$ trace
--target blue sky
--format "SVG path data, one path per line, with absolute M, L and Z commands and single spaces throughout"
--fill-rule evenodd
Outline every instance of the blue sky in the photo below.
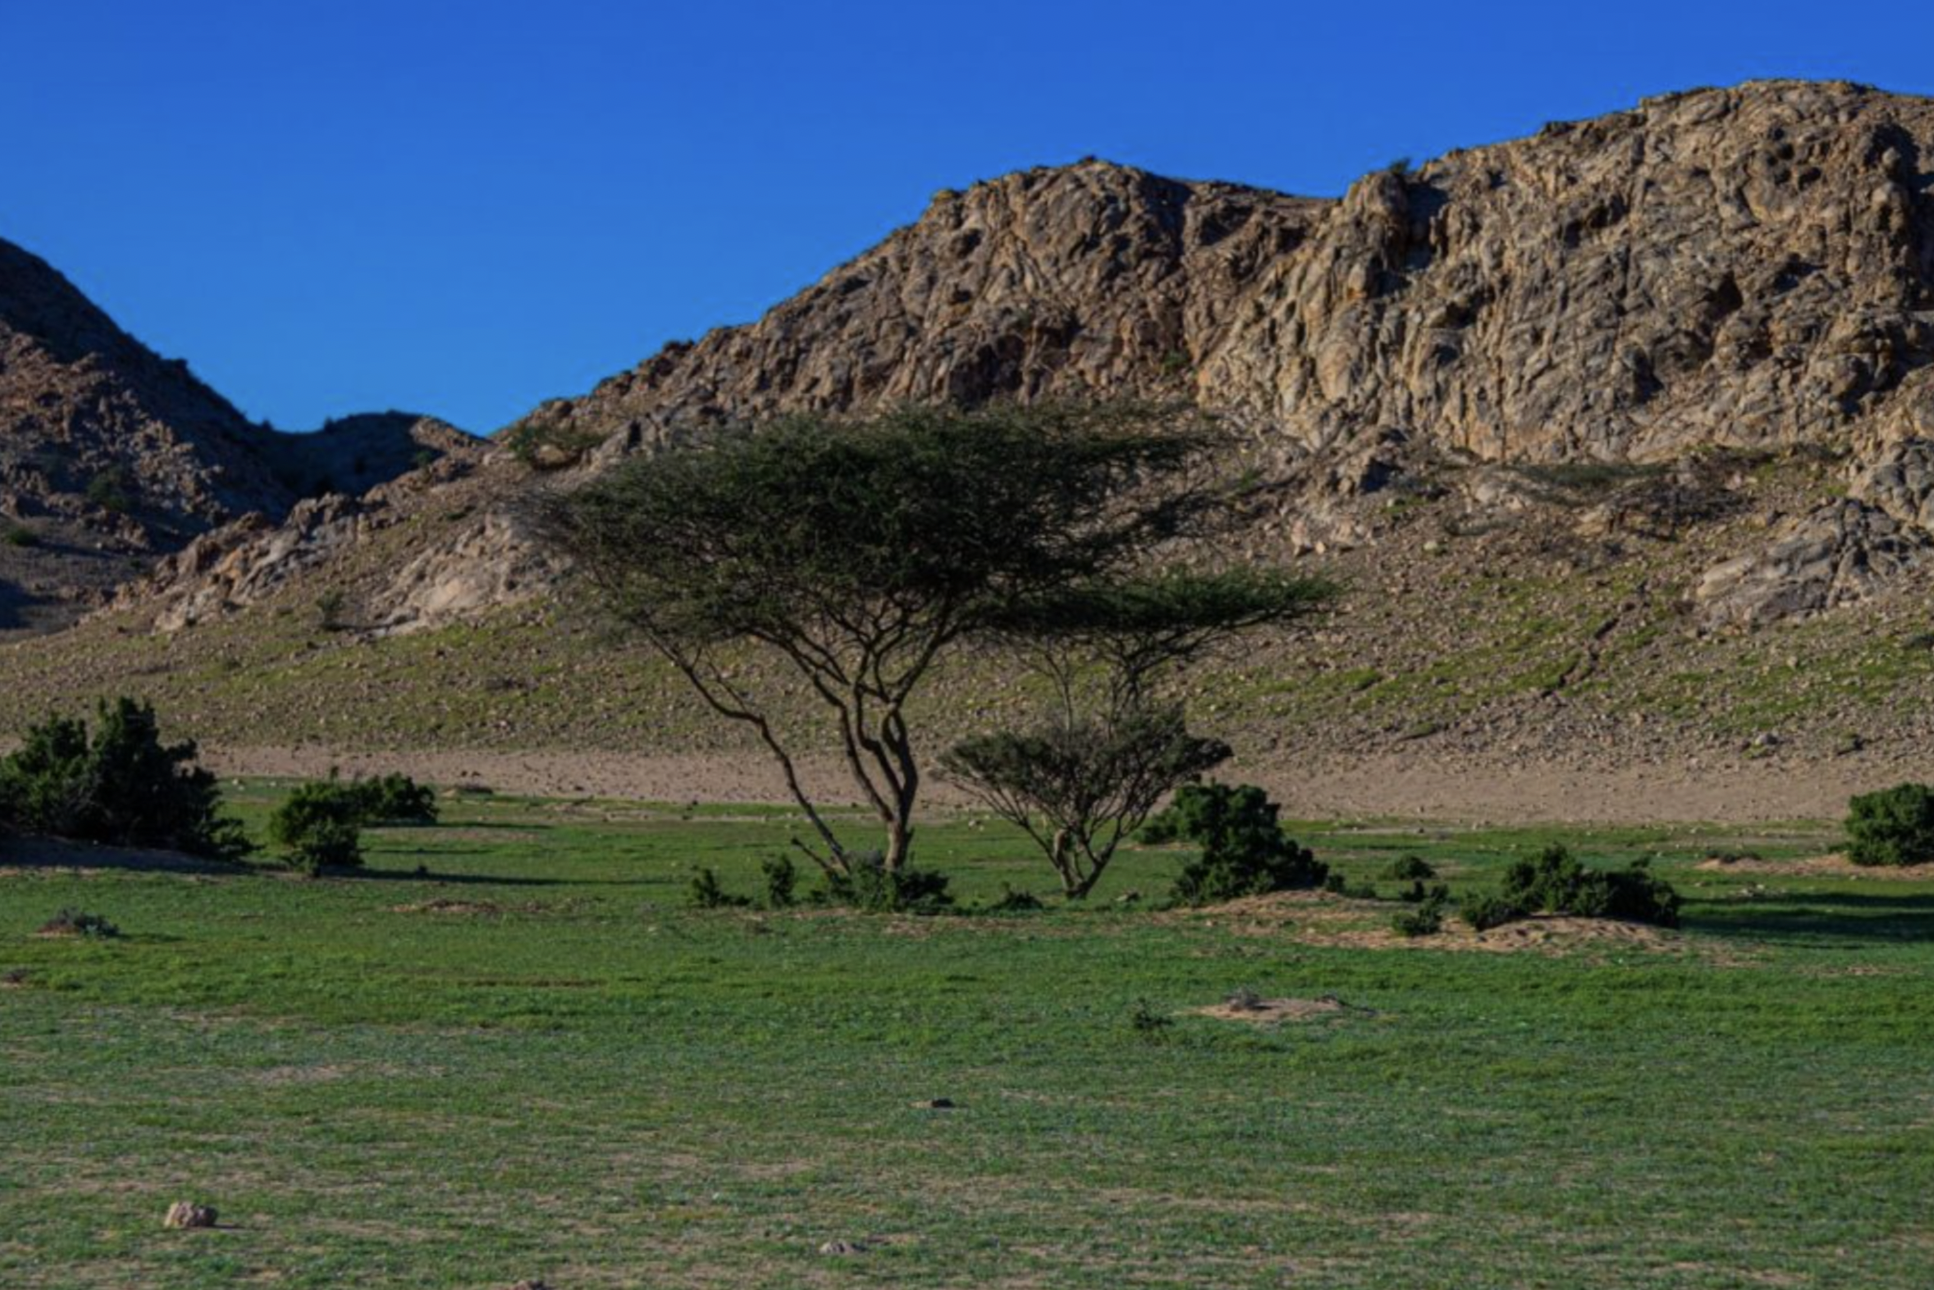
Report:
M 1553 5 L 1166 3 L 743 4 L 436 3 L 0 0 L 0 112 L 10 145 L 0 169 L 0 234 L 48 258 L 138 336 L 168 356 L 181 356 L 247 412 L 286 428 L 312 428 L 327 415 L 391 407 L 439 413 L 474 431 L 494 430 L 545 397 L 578 393 L 672 340 L 749 319 L 920 213 L 932 192 L 1022 167 L 1098 155 L 1178 176 L 1234 179 L 1302 193 L 1335 194 L 1367 168 L 1529 133 L 1546 120 L 1596 115 L 1660 91 L 1767 76 L 1845 77 L 1904 92 L 1934 94 L 1934 5 L 1869 10 L 1813 3 Z

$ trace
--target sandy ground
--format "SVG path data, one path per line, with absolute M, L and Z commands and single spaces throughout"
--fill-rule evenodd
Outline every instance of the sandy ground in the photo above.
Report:
M 1420 755 L 1386 755 L 1297 765 L 1233 764 L 1221 777 L 1264 785 L 1292 818 L 1393 817 L 1476 823 L 1561 822 L 1625 823 L 1732 822 L 1841 818 L 1850 795 L 1910 779 L 1934 781 L 1934 759 L 1918 765 L 1847 758 L 1823 763 L 1740 762 L 1667 764 L 1610 769 L 1447 760 Z M 320 776 L 334 766 L 347 775 L 399 771 L 441 786 L 475 785 L 512 793 L 684 802 L 776 802 L 785 800 L 784 783 L 773 763 L 758 754 L 661 756 L 567 751 L 501 752 L 434 751 L 350 753 L 317 747 L 279 748 L 204 748 L 206 763 L 225 775 Z M 859 800 L 839 763 L 819 760 L 800 767 L 810 793 L 830 804 Z M 934 806 L 962 805 L 963 794 L 940 781 L 923 786 L 923 800 Z

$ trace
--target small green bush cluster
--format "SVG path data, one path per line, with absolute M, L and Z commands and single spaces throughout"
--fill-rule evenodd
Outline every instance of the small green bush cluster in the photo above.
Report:
M 1392 923 L 1393 930 L 1403 936 L 1413 938 L 1437 934 L 1442 930 L 1444 918 L 1451 904 L 1451 896 L 1447 886 L 1439 884 L 1420 894 L 1413 907 L 1396 915 Z
M 1407 855 L 1391 863 L 1386 872 L 1386 876 L 1397 881 L 1419 881 L 1432 879 L 1437 876 L 1434 867 L 1417 855 Z
M 765 882 L 767 907 L 776 910 L 791 908 L 797 903 L 797 871 L 791 860 L 784 856 L 775 856 L 761 862 L 762 876 Z
M 826 874 L 806 898 L 814 905 L 847 907 L 869 912 L 938 913 L 953 906 L 946 875 L 912 868 L 888 874 L 876 854 L 853 858 L 847 875 Z M 777 911 L 800 904 L 797 868 L 786 857 L 774 857 L 761 862 L 766 907 Z M 700 867 L 688 885 L 688 902 L 698 909 L 751 908 L 754 899 L 726 890 L 711 867 Z
M 1866 866 L 1900 866 L 1934 861 L 1934 789 L 1922 784 L 1904 783 L 1888 789 L 1851 798 L 1846 826 L 1849 841 L 1848 857 L 1854 864 Z
M 1537 858 L 1517 861 L 1506 872 L 1500 891 L 1494 896 L 1467 900 L 1461 909 L 1468 922 L 1480 931 L 1537 913 L 1620 919 L 1676 928 L 1680 898 L 1670 884 L 1650 873 L 1648 860 L 1636 860 L 1624 870 L 1603 870 L 1586 867 L 1560 845 L 1547 847 Z
M 0 761 L 0 821 L 26 832 L 112 845 L 163 848 L 216 859 L 237 859 L 252 849 L 237 821 L 219 815 L 220 792 L 214 774 L 195 765 L 198 753 L 195 743 L 162 744 L 153 707 L 126 697 L 98 705 L 94 730 L 82 719 L 55 717 L 29 730 L 20 748 Z
M 709 867 L 700 867 L 693 876 L 688 887 L 688 899 L 694 907 L 708 910 L 749 907 L 752 903 L 749 898 L 727 892 L 720 883 L 715 872 Z
M 271 841 L 283 851 L 287 866 L 312 877 L 327 868 L 354 868 L 362 865 L 360 837 L 364 802 L 356 787 L 333 778 L 298 785 L 271 815 L 268 828 Z
M 32 529 L 22 524 L 8 524 L 0 533 L 0 541 L 17 548 L 32 548 L 40 545 L 41 537 Z
M 521 463 L 539 470 L 560 468 L 574 463 L 600 444 L 604 437 L 600 432 L 571 426 L 568 422 L 554 415 L 535 413 L 518 422 L 503 433 L 502 442 Z
M 1145 999 L 1137 999 L 1130 1013 L 1129 1021 L 1132 1031 L 1143 1038 L 1152 1039 L 1160 1036 L 1173 1026 L 1173 1019 L 1157 1010 Z
M 132 477 L 125 465 L 116 464 L 103 469 L 91 477 L 85 489 L 85 495 L 88 501 L 105 510 L 117 514 L 125 514 L 133 508 L 131 499 Z
M 908 868 L 888 872 L 877 853 L 853 858 L 846 874 L 828 874 L 814 896 L 819 903 L 849 907 L 870 912 L 891 912 L 925 914 L 939 913 L 953 905 L 948 876 L 934 871 Z
M 1258 786 L 1184 785 L 1176 793 L 1169 807 L 1149 822 L 1142 835 L 1144 841 L 1156 844 L 1180 840 L 1201 845 L 1201 854 L 1186 865 L 1172 888 L 1172 898 L 1177 904 L 1197 906 L 1276 891 L 1318 887 L 1329 876 L 1327 867 L 1283 833 L 1278 822 L 1279 809 Z
M 1460 901 L 1459 912 L 1475 931 L 1482 932 L 1526 917 L 1526 911 L 1502 895 L 1488 892 L 1482 895 L 1466 897 Z
M 113 939 L 121 936 L 120 929 L 104 916 L 64 907 L 55 916 L 40 927 L 39 934 L 45 936 L 78 936 L 91 939 Z
M 344 782 L 333 773 L 328 779 L 300 784 L 269 818 L 270 840 L 283 851 L 288 868 L 313 876 L 328 868 L 355 868 L 362 864 L 361 830 L 368 825 L 434 824 L 438 817 L 435 791 L 403 774 L 393 774 Z
M 361 805 L 363 823 L 371 825 L 435 824 L 439 818 L 435 788 L 419 784 L 407 775 L 391 773 L 375 777 L 355 779 L 349 786 Z
M 1015 888 L 1003 881 L 1000 896 L 987 904 L 987 912 L 997 914 L 1031 913 L 1042 910 L 1045 906 L 1038 896 L 1027 890 Z

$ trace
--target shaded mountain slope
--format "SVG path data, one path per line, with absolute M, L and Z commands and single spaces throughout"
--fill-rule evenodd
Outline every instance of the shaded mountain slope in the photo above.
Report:
M 197 535 L 249 513 L 280 521 L 302 497 L 337 487 L 362 491 L 448 452 L 472 450 L 469 437 L 434 420 L 394 413 L 346 419 L 313 436 L 281 434 L 251 422 L 178 360 L 163 359 L 130 336 L 52 267 L 20 248 L 0 240 L 0 525 L 9 537 L 0 556 L 0 630 L 64 622 L 114 586 L 145 569 L 154 554 L 176 550 Z

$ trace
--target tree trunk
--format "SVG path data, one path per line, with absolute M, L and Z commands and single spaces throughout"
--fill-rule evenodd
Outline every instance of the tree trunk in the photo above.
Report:
M 896 874 L 900 872 L 909 853 L 913 834 L 913 829 L 909 818 L 903 813 L 895 815 L 887 821 L 887 845 L 883 858 L 883 867 L 888 874 Z

